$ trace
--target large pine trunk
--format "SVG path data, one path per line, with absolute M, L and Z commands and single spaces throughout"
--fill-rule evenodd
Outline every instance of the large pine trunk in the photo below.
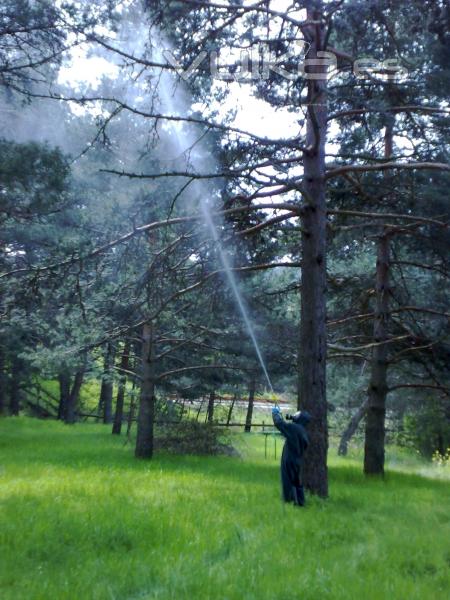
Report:
M 147 323 L 143 325 L 142 336 L 142 353 L 141 386 L 140 403 L 137 424 L 137 436 L 135 450 L 135 456 L 139 458 L 150 458 L 153 456 L 154 434 L 155 406 L 155 392 L 154 335 L 152 323 Z
M 305 487 L 310 491 L 323 497 L 328 495 L 327 459 L 328 441 L 326 387 L 326 226 L 327 220 L 325 194 L 325 148 L 327 121 L 327 96 L 326 65 L 307 65 L 305 69 L 307 74 L 322 78 L 308 80 L 306 148 L 303 155 L 304 173 L 303 197 L 305 206 L 301 220 L 302 230 L 301 313 L 299 359 L 299 388 L 298 407 L 309 411 L 313 418 L 309 427 L 310 445 L 305 460 L 303 475 Z M 310 46 L 306 59 L 311 60 L 319 58 L 318 53 L 323 50 L 325 42 L 325 26 L 317 24 L 308 26 L 304 32 Z M 308 2 L 307 7 L 307 20 L 322 22 L 321 2 Z
M 68 399 L 66 406 L 65 415 L 65 420 L 64 418 L 66 424 L 72 424 L 76 422 L 77 416 L 77 410 L 79 395 L 83 381 L 84 377 L 84 367 L 76 372 L 70 393 Z
M 376 302 L 374 324 L 374 341 L 376 345 L 372 348 L 371 373 L 368 392 L 368 402 L 366 420 L 364 460 L 364 473 L 368 475 L 384 475 L 384 459 L 386 398 L 388 391 L 387 378 L 388 360 L 388 329 L 389 307 L 389 273 L 390 267 L 389 236 L 386 232 L 378 239 L 376 277 Z
M 121 357 L 120 368 L 120 373 L 116 403 L 116 407 L 112 432 L 114 434 L 120 435 L 122 426 L 125 391 L 127 377 L 126 373 L 129 369 L 130 342 L 126 339 Z
M 253 413 L 254 403 L 254 399 L 256 387 L 256 382 L 253 378 L 250 382 L 249 389 L 248 403 L 247 410 L 245 426 L 245 432 L 251 432 L 252 419 Z

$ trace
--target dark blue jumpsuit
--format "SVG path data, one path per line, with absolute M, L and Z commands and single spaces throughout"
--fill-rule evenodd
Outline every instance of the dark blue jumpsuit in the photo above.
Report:
M 304 426 L 309 422 L 309 418 L 305 417 L 302 425 L 302 416 L 300 416 L 300 422 L 287 423 L 280 414 L 273 414 L 273 418 L 274 424 L 286 439 L 282 453 L 281 466 L 282 495 L 285 502 L 292 502 L 296 505 L 303 506 L 305 502 L 304 489 L 301 479 L 302 473 L 303 457 L 309 443 L 307 434 Z

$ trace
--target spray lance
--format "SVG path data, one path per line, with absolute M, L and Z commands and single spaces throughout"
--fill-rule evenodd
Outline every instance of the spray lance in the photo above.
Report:
M 294 414 L 288 414 L 290 413 L 285 414 L 284 418 L 288 421 L 292 421 L 296 423 L 299 422 L 301 415 L 304 415 L 308 422 L 309 422 L 310 418 L 311 418 L 308 412 L 306 411 L 298 411 Z M 277 414 L 281 416 L 281 410 L 279 405 L 278 404 L 277 400 L 273 400 L 274 405 L 272 409 L 272 414 Z
M 274 394 L 272 402 L 273 402 L 272 412 L 271 410 L 273 419 L 277 416 L 281 418 L 281 410 L 276 398 Z M 276 445 L 276 440 L 277 432 L 274 428 L 272 435 L 274 443 L 275 453 L 275 459 L 276 457 L 276 450 L 277 446 Z

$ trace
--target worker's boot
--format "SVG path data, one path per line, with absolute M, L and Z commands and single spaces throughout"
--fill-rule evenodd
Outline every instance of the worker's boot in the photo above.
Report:
M 305 502 L 304 489 L 303 485 L 299 485 L 301 486 L 296 486 L 293 488 L 294 494 L 294 504 L 298 506 L 304 506 Z

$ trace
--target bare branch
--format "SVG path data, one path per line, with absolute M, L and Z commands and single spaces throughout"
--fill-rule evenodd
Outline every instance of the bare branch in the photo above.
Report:
M 350 216 L 374 219 L 395 219 L 408 220 L 421 223 L 439 226 L 440 227 L 448 227 L 449 224 L 435 219 L 407 214 L 385 213 L 374 213 L 349 210 L 328 210 L 327 213 L 331 215 L 339 215 Z
M 245 371 L 249 370 L 242 367 L 233 366 L 229 365 L 213 364 L 214 365 L 200 365 L 184 367 L 179 368 L 167 371 L 160 374 L 156 377 L 156 382 L 166 377 L 180 374 L 185 373 L 190 371 L 194 371 L 208 369 L 219 369 L 232 370 Z
M 339 325 L 353 321 L 366 320 L 371 318 L 375 315 L 372 311 L 371 313 L 367 313 L 363 314 L 355 315 L 349 317 L 327 321 L 327 325 L 330 326 Z
M 397 336 L 393 338 L 379 342 L 375 342 L 355 347 L 348 347 L 332 344 L 328 344 L 328 348 L 342 352 L 350 351 L 351 352 L 357 352 L 363 350 L 380 346 L 397 342 L 406 339 L 410 337 L 409 335 L 403 335 L 401 336 Z
M 405 112 L 421 112 L 433 114 L 434 113 L 439 114 L 446 114 L 450 115 L 450 108 L 434 107 L 415 105 L 406 105 L 404 106 L 385 107 L 375 108 L 371 108 L 353 109 L 339 112 L 329 115 L 328 119 L 329 121 L 341 118 L 366 114 L 371 113 L 385 113 L 390 112 L 394 113 Z
M 440 265 L 429 265 L 422 263 L 404 260 L 397 260 L 390 263 L 396 265 L 402 265 L 411 266 L 427 270 L 431 270 L 438 273 L 444 277 L 449 278 L 450 274 L 442 269 Z
M 434 389 L 448 393 L 450 390 L 450 388 L 443 386 L 431 384 L 419 383 L 414 383 L 410 384 L 399 384 L 389 387 L 388 390 L 389 392 L 393 391 L 397 389 L 406 388 L 423 388 Z
M 393 169 L 404 169 L 409 170 L 422 169 L 450 171 L 450 164 L 444 163 L 420 162 L 401 163 L 393 162 L 387 162 L 382 164 L 368 165 L 346 165 L 328 170 L 325 176 L 326 180 L 334 177 L 343 175 L 349 172 L 358 172 L 383 171 Z
M 441 316 L 445 317 L 450 318 L 450 313 L 440 311 L 432 309 L 422 307 L 412 306 L 403 306 L 399 308 L 391 310 L 389 313 L 394 314 L 402 312 L 418 312 L 436 315 L 437 316 Z
M 288 212 L 288 213 L 274 217 L 247 229 L 237 232 L 236 235 L 252 235 L 265 228 L 274 224 L 279 223 L 299 215 L 294 212 Z

